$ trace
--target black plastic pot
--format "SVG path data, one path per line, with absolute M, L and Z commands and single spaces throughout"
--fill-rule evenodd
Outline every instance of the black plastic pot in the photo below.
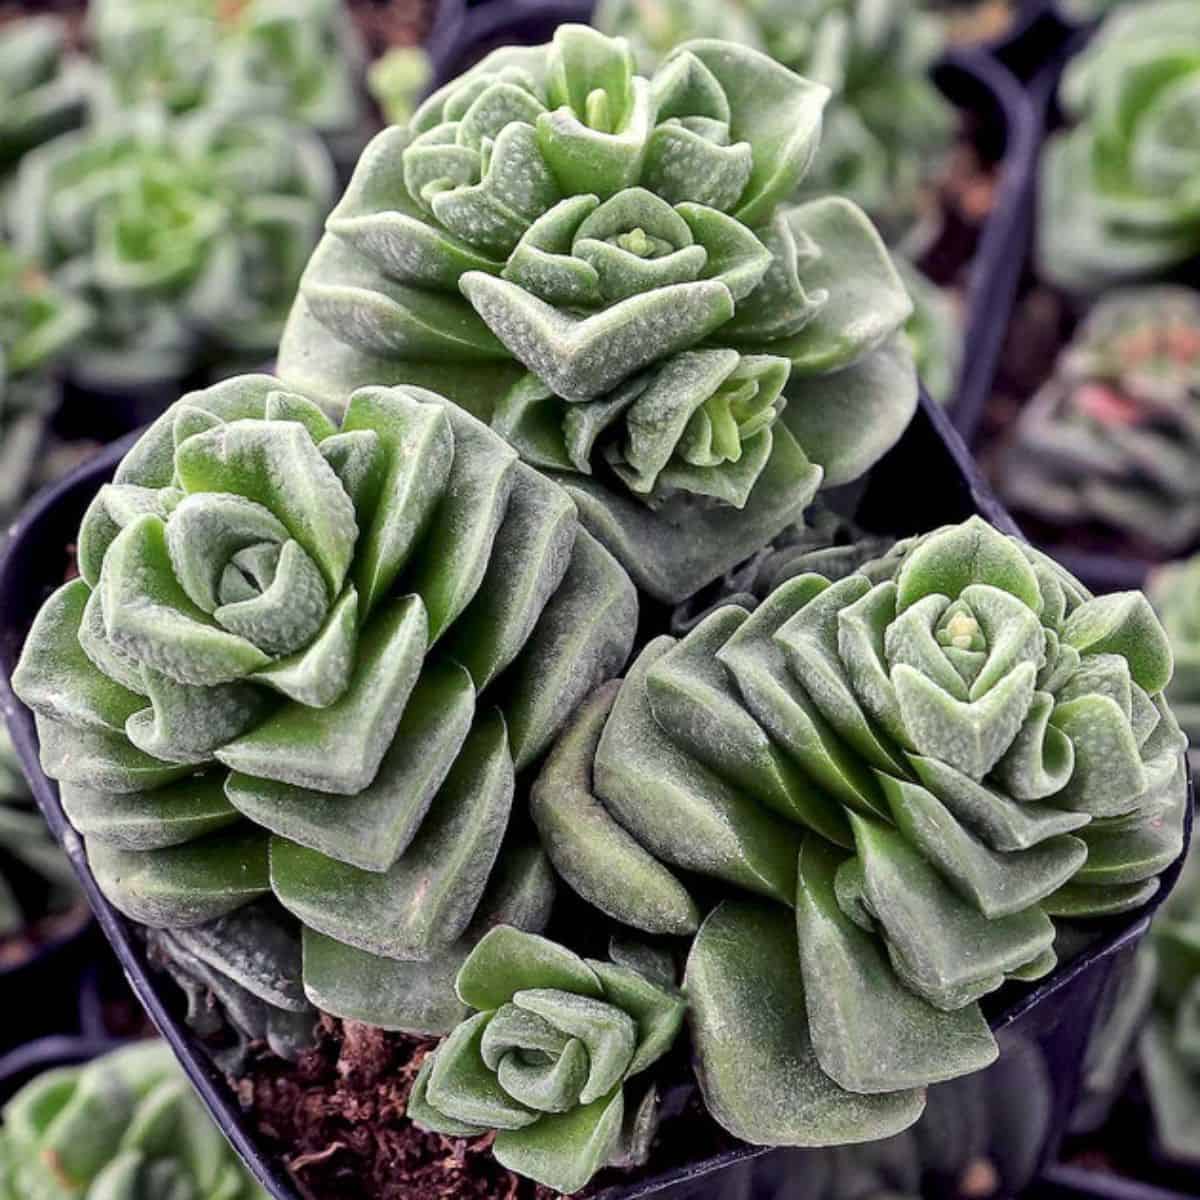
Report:
M 934 81 L 952 103 L 971 117 L 973 140 L 985 160 L 1000 164 L 995 205 L 980 234 L 967 271 L 963 371 L 949 408 L 955 424 L 968 440 L 977 428 L 988 400 L 1028 242 L 1040 127 L 1038 116 L 1023 88 L 1007 68 L 980 49 L 959 49 L 948 54 L 935 70 Z M 549 40 L 560 23 L 589 21 L 595 3 L 591 0 L 493 0 L 467 12 L 457 48 L 440 61 L 435 86 L 451 81 L 494 48 L 504 45 L 536 45 Z M 1027 5 L 1032 23 L 1041 13 L 1040 4 Z
M 100 894 L 88 866 L 81 841 L 65 820 L 56 785 L 40 770 L 33 719 L 12 694 L 9 682 L 24 636 L 41 602 L 63 580 L 81 516 L 91 497 L 111 475 L 133 438 L 118 443 L 36 500 L 17 523 L 0 565 L 0 703 L 40 807 L 74 864 L 98 919 L 139 1001 L 175 1051 L 225 1133 L 275 1200 L 300 1200 L 284 1168 L 264 1153 L 234 1096 L 201 1045 L 176 1016 L 158 977 L 153 975 L 133 928 Z M 1088 947 L 1038 985 L 1006 988 L 992 1003 L 988 1016 L 1002 1040 L 1040 1058 L 1047 1087 L 1043 1143 L 1038 1148 L 1038 1165 L 1055 1151 L 1077 1094 L 1083 1052 L 1104 986 L 1143 936 L 1152 910 L 1173 884 L 1178 868 L 1168 870 L 1156 901 L 1140 912 L 1094 925 Z M 897 447 L 875 468 L 861 494 L 857 517 L 870 530 L 902 536 L 978 513 L 1007 532 L 1016 528 L 989 490 L 945 415 L 924 395 L 917 417 Z M 604 1200 L 671 1200 L 723 1194 L 712 1189 L 737 1186 L 739 1200 L 750 1200 L 760 1185 L 778 1199 L 780 1172 L 791 1178 L 785 1160 L 749 1145 L 708 1157 L 697 1145 L 693 1164 L 603 1192 Z

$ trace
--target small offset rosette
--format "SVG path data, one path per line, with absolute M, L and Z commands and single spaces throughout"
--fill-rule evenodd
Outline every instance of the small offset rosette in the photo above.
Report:
M 421 1129 L 458 1137 L 477 1137 L 494 1132 L 493 1153 L 503 1166 L 566 1194 L 577 1192 L 603 1167 L 644 1164 L 658 1123 L 658 1091 L 645 1074 L 668 1052 L 682 1028 L 687 1002 L 676 987 L 670 958 L 645 948 L 613 943 L 613 962 L 586 960 L 551 941 L 505 926 L 489 932 L 465 961 L 457 979 L 458 996 L 474 1012 L 424 1061 L 408 1103 L 408 1115 Z

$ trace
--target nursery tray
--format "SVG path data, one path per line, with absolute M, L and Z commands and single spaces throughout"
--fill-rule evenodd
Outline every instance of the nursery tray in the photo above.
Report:
M 971 117 L 970 140 L 986 162 L 998 164 L 994 206 L 983 224 L 961 280 L 952 281 L 952 286 L 962 285 L 965 300 L 963 369 L 948 408 L 955 425 L 969 441 L 979 423 L 990 393 L 1029 238 L 1040 127 L 1038 115 L 1020 83 L 1006 67 L 983 50 L 969 47 L 951 50 L 935 68 L 933 78 L 950 103 Z M 590 21 L 594 0 L 492 0 L 467 12 L 456 47 L 439 60 L 433 86 L 438 87 L 455 78 L 495 48 L 506 45 L 536 45 L 550 40 L 558 24 Z M 1019 23 L 1024 30 L 1044 15 L 1041 1 L 1023 6 Z
M 12 695 L 10 680 L 24 637 L 40 604 L 70 571 L 70 552 L 85 508 L 134 441 L 132 436 L 112 446 L 34 501 L 16 524 L 0 564 L 0 704 L 40 807 L 73 863 L 100 924 L 146 1012 L 175 1051 L 225 1133 L 275 1200 L 301 1200 L 283 1164 L 266 1153 L 227 1082 L 210 1060 L 202 1043 L 182 1024 L 170 999 L 174 987 L 151 969 L 132 926 L 101 894 L 89 869 L 82 842 L 66 821 L 56 785 L 41 772 L 33 717 Z M 1102 991 L 1112 972 L 1125 964 L 1147 928 L 1151 912 L 1173 884 L 1179 867 L 1168 868 L 1156 899 L 1139 912 L 1093 924 L 1089 947 L 1037 985 L 1009 986 L 991 1000 L 987 1014 L 1003 1045 L 1015 1043 L 1041 1057 L 1048 1082 L 1041 1161 L 1055 1151 L 1076 1097 L 1083 1054 Z M 858 519 L 871 531 L 901 536 L 979 514 L 1006 532 L 1016 528 L 988 488 L 944 413 L 923 394 L 916 418 L 896 448 L 870 473 L 857 510 Z M 738 1184 L 740 1200 L 750 1200 L 760 1179 L 764 1188 L 777 1185 L 778 1168 L 768 1156 L 756 1165 L 749 1161 L 769 1153 L 746 1145 L 706 1158 L 702 1144 L 693 1163 L 599 1193 L 603 1200 L 675 1200 L 712 1195 L 711 1187 Z
M 1059 1164 L 1048 1169 L 1028 1194 L 1029 1200 L 1188 1200 L 1200 1194 L 1200 1181 L 1194 1181 L 1187 1190 L 1177 1191 L 1111 1171 L 1095 1169 L 1074 1165 Z

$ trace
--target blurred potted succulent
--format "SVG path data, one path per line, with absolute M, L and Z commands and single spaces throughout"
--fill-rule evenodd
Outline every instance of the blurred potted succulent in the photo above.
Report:
M 37 266 L 19 256 L 6 242 L 0 242 L 0 521 L 12 516 L 41 474 L 43 442 L 47 423 L 60 405 L 60 388 L 56 369 L 92 323 L 91 312 L 82 301 L 56 287 Z
M 166 385 L 178 394 L 178 379 L 205 365 L 269 358 L 305 259 L 316 240 L 332 196 L 333 178 L 328 155 L 316 137 L 271 116 L 242 117 L 208 108 L 172 119 L 161 108 L 146 106 L 55 139 L 23 157 L 9 197 L 8 219 L 16 252 L 42 265 L 57 287 L 90 306 L 95 319 L 84 342 L 71 354 L 70 376 L 81 388 L 124 395 L 131 389 Z
M 162 103 L 177 114 L 208 106 L 245 115 L 272 115 L 314 131 L 325 139 L 338 162 L 353 161 L 366 139 L 367 112 L 361 78 L 365 67 L 365 49 L 341 0 L 254 0 L 227 4 L 216 0 L 188 0 L 183 5 L 165 0 L 96 0 L 88 6 L 88 31 L 100 66 L 100 108 L 115 111 L 148 102 Z
M 111 1197 L 220 1197 L 224 1200 L 266 1200 L 267 1193 L 255 1183 L 212 1122 L 164 1042 L 150 1041 L 115 1049 L 77 1066 L 76 1058 L 92 1049 L 89 1043 L 52 1038 L 36 1048 L 41 1069 L 4 1104 L 0 1129 L 0 1195 L 7 1200 L 76 1196 L 94 1200 Z
M 368 148 L 307 270 L 281 346 L 278 367 L 284 380 L 335 405 L 360 381 L 428 383 L 503 434 L 526 462 L 550 474 L 579 506 L 582 522 L 621 561 L 641 590 L 676 603 L 796 522 L 819 488 L 855 480 L 896 442 L 916 408 L 916 381 L 902 329 L 912 306 L 879 235 L 859 208 L 839 197 L 788 203 L 816 150 L 826 92 L 747 47 L 701 41 L 680 49 L 649 79 L 636 73 L 628 45 L 582 26 L 560 26 L 551 45 L 501 49 L 427 100 L 408 127 L 388 128 Z
M 1200 534 L 1200 292 L 1166 285 L 1116 292 L 1097 302 L 1061 355 L 1053 376 L 1021 412 L 998 466 L 998 485 L 1014 510 L 1030 519 L 1030 532 L 1057 553 L 1089 542 L 1131 559 L 1160 560 L 1195 547 Z
M 1120 282 L 1158 278 L 1188 262 L 1200 249 L 1200 206 L 1196 198 L 1197 163 L 1200 159 L 1200 136 L 1194 116 L 1200 73 L 1200 12 L 1191 0 L 1156 0 L 1116 10 L 1067 66 L 1058 89 L 1059 106 L 1072 127 L 1050 138 L 1043 152 L 1037 245 L 1037 266 L 1044 278 L 1071 292 L 1095 292 Z
M 58 18 L 49 15 L 12 20 L 0 28 L 0 179 L 5 175 L 28 150 L 82 123 L 88 108 L 90 73 L 83 61 L 68 52 L 65 24 Z

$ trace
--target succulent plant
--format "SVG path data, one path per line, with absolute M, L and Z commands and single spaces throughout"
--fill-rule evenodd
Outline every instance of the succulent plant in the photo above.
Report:
M 110 902 L 137 922 L 170 931 L 176 942 L 268 1003 L 273 1001 L 235 951 L 206 958 L 177 931 L 202 929 L 271 893 L 303 926 L 303 983 L 309 1000 L 327 1012 L 388 1028 L 440 1033 L 462 1017 L 451 983 L 470 946 L 497 922 L 539 928 L 547 919 L 553 881 L 542 853 L 507 835 L 516 772 L 533 763 L 584 694 L 623 666 L 637 625 L 637 597 L 627 576 L 580 524 L 565 492 L 525 465 L 496 434 L 454 405 L 416 388 L 363 388 L 353 394 L 339 428 L 311 401 L 266 376 L 244 376 L 186 396 L 144 433 L 84 517 L 78 541 L 79 575 L 46 601 L 26 641 L 13 688 L 36 715 L 44 769 L 58 781 L 66 815 L 84 838 L 92 870 Z
M 53 286 L 42 271 L 19 257 L 6 242 L 0 241 L 0 519 L 8 518 L 26 496 L 36 478 L 45 423 L 56 403 L 57 389 L 52 372 L 88 328 L 92 316 L 84 304 Z
M 107 108 L 118 109 L 151 101 L 181 113 L 205 106 L 246 115 L 274 114 L 330 138 L 332 149 L 357 138 L 366 113 L 358 79 L 365 52 L 341 0 L 181 0 L 94 0 L 89 6 L 90 33 L 103 73 Z
M 895 443 L 916 408 L 915 376 L 901 328 L 912 306 L 881 239 L 858 207 L 835 196 L 787 207 L 816 150 L 826 92 L 749 48 L 701 40 L 679 48 L 649 79 L 636 73 L 627 42 L 566 24 L 547 46 L 500 49 L 425 101 L 408 126 L 387 129 L 367 148 L 308 268 L 279 353 L 281 377 L 335 404 L 358 382 L 429 384 L 502 432 L 526 461 L 550 473 L 578 503 L 583 521 L 649 594 L 672 603 L 697 590 L 798 519 L 818 488 L 855 479 Z
M 97 318 L 90 339 L 73 357 L 73 370 L 88 381 L 113 386 L 182 375 L 208 357 L 250 358 L 270 355 L 308 252 L 316 241 L 332 196 L 333 174 L 326 150 L 310 133 L 265 115 L 246 119 L 206 109 L 174 120 L 157 108 L 143 108 L 64 136 L 25 156 L 16 177 L 8 211 L 14 244 L 20 254 L 42 264 L 58 286 L 90 304 Z
M 1096 524 L 1163 554 L 1179 553 L 1200 539 L 1200 293 L 1185 288 L 1161 286 L 1113 293 L 1098 302 L 1078 330 L 1049 380 L 1020 415 L 999 469 L 999 487 L 1012 507 L 1057 527 Z
M 531 793 L 531 811 L 553 865 L 570 886 L 609 917 L 649 933 L 694 935 L 685 977 L 700 1084 L 709 1110 L 733 1135 L 758 1144 L 822 1145 L 876 1139 L 911 1125 L 921 1111 L 925 1086 L 977 1070 L 995 1058 L 996 1046 L 977 1002 L 1009 980 L 1036 980 L 1054 968 L 1055 917 L 1084 918 L 1135 909 L 1157 891 L 1159 873 L 1180 854 L 1187 794 L 1183 736 L 1161 696 L 1173 669 L 1167 638 L 1140 592 L 1095 598 L 1041 553 L 975 519 L 903 543 L 872 568 L 832 583 L 813 573 L 790 578 L 750 613 L 732 604 L 715 611 L 679 641 L 665 636 L 647 644 L 623 681 L 598 688 L 559 739 Z M 693 876 L 719 881 L 718 904 L 704 917 Z
M 5 1105 L 0 1133 L 0 1197 L 4 1200 L 132 1200 L 143 1197 L 194 1197 L 198 1200 L 267 1200 L 267 1194 L 249 1175 L 208 1115 L 164 1043 L 155 1041 L 131 1044 L 78 1067 L 63 1067 L 45 1072 L 26 1085 Z
M 66 28 L 60 19 L 48 15 L 12 20 L 0 28 L 0 173 L 8 171 L 28 150 L 80 124 L 87 112 L 90 73 L 82 61 L 66 53 Z
M 408 1102 L 408 1116 L 422 1129 L 457 1137 L 496 1133 L 492 1149 L 501 1165 L 568 1195 L 583 1188 L 602 1167 L 645 1162 L 658 1119 L 658 1098 L 655 1084 L 640 1077 L 667 1053 L 681 1030 L 687 1003 L 676 987 L 670 959 L 652 952 L 613 946 L 613 961 L 586 960 L 553 941 L 502 925 L 489 932 L 464 961 L 456 981 L 457 995 L 472 1012 L 424 1061 Z
M 914 254 L 926 245 L 938 225 L 934 184 L 958 124 L 952 108 L 929 79 L 929 70 L 944 46 L 940 22 L 914 0 L 742 0 L 734 5 L 713 0 L 601 0 L 593 22 L 606 33 L 627 36 L 643 64 L 654 64 L 688 38 L 717 37 L 761 49 L 793 71 L 830 87 L 833 94 L 815 161 L 799 187 L 801 196 L 841 194 L 857 202 L 880 227 L 887 241 Z
M 1037 257 L 1042 274 L 1065 289 L 1096 292 L 1117 283 L 1160 275 L 1200 252 L 1200 125 L 1195 116 L 1200 100 L 1200 11 L 1191 0 L 1157 0 L 1123 8 L 1111 14 L 1085 48 L 1069 62 L 1059 89 L 1059 104 L 1074 127 L 1050 139 L 1043 153 Z
M 80 895 L 72 868 L 51 835 L 31 796 L 7 732 L 0 731 L 0 939 L 19 935 L 40 917 L 64 912 L 78 902 Z

